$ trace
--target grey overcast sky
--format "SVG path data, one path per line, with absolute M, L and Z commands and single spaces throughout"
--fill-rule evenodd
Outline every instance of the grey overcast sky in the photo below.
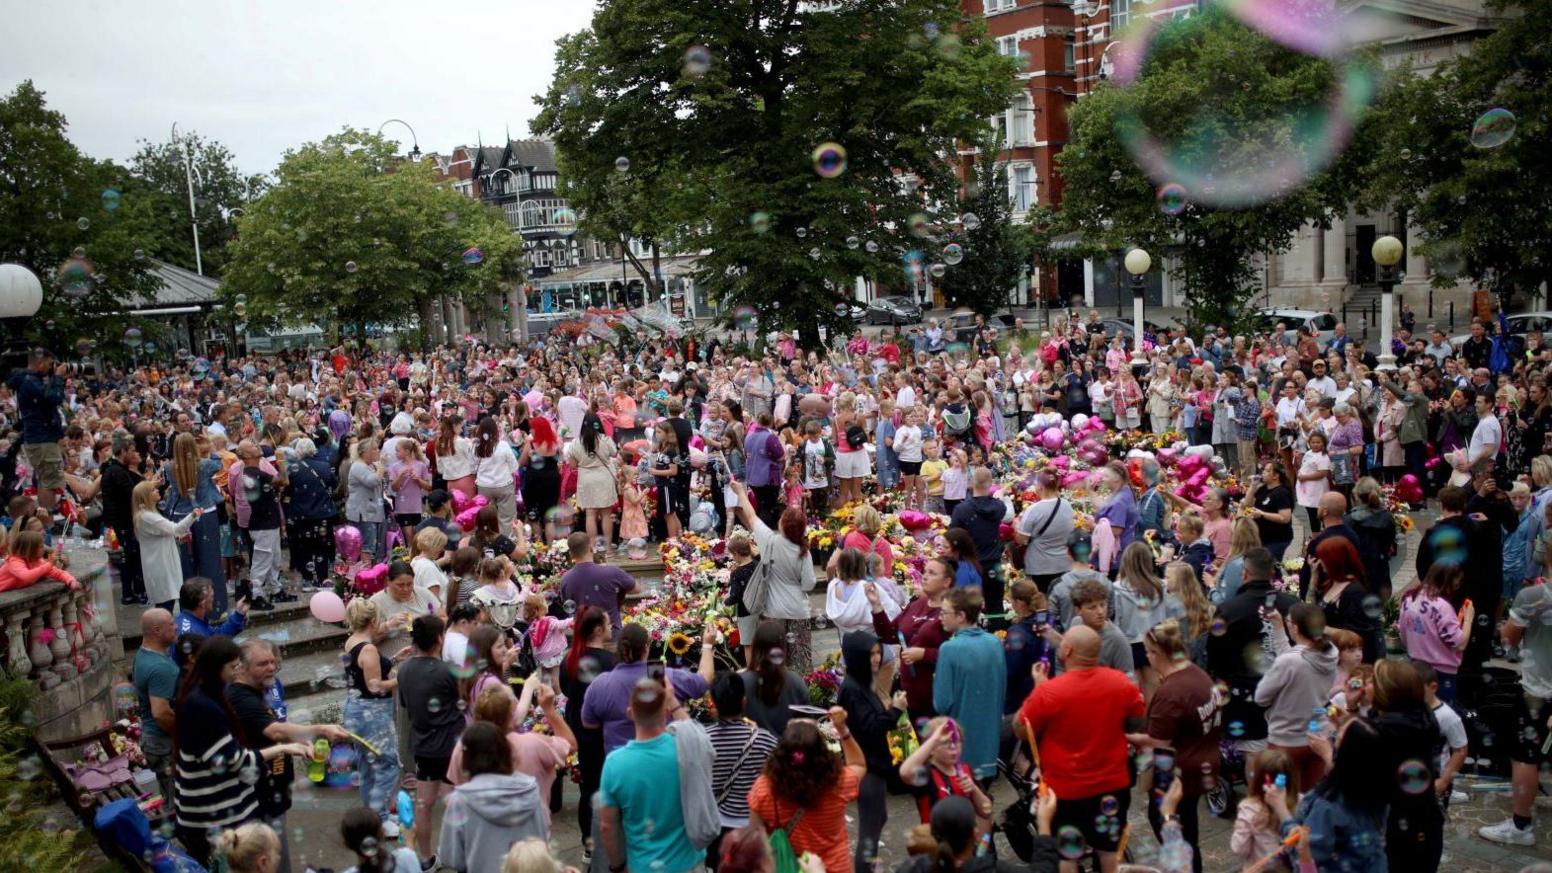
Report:
M 89 156 L 125 161 L 138 149 L 137 140 L 166 141 L 172 124 L 226 144 L 244 172 L 272 172 L 286 149 L 326 136 L 346 125 L 375 129 L 388 118 L 401 118 L 414 128 L 422 151 L 445 151 L 458 144 L 500 143 L 509 125 L 513 136 L 526 136 L 535 109 L 532 97 L 546 90 L 552 72 L 555 39 L 588 26 L 594 7 L 592 0 L 504 0 L 482 4 L 364 0 L 0 0 L 4 48 L 0 50 L 0 92 L 9 93 L 23 80 L 33 79 L 53 108 L 66 114 L 71 140 Z M 383 131 L 409 148 L 409 132 L 395 123 Z

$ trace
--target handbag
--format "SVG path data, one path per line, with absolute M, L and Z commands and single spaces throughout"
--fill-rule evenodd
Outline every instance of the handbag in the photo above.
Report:
M 751 616 L 762 616 L 768 605 L 772 583 L 770 579 L 770 563 L 768 554 L 762 554 L 759 561 L 744 590 L 742 602 Z
M 773 862 L 773 873 L 800 873 L 800 868 L 788 834 L 797 826 L 804 814 L 804 810 L 800 809 L 785 825 L 772 831 L 769 840 Z

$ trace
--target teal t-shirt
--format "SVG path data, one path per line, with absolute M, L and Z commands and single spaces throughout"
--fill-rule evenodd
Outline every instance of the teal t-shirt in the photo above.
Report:
M 671 734 L 665 733 L 649 741 L 632 740 L 605 758 L 600 787 L 600 805 L 618 809 L 626 843 L 627 863 L 630 870 L 645 873 L 684 873 L 705 861 L 705 852 L 692 846 L 684 828 L 675 740 Z
M 135 654 L 132 671 L 132 680 L 137 692 L 141 714 L 142 736 L 161 741 L 150 743 L 152 753 L 165 754 L 170 752 L 170 740 L 153 718 L 150 698 L 154 696 L 168 701 L 170 706 L 175 700 L 179 676 L 178 667 L 169 655 L 152 651 L 142 647 Z

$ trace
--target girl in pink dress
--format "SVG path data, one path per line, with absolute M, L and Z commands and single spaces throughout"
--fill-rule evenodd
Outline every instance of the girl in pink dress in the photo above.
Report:
M 622 466 L 618 473 L 619 487 L 622 498 L 622 514 L 618 532 L 623 546 L 633 539 L 645 539 L 649 533 L 644 511 L 644 496 L 636 481 L 636 467 Z
M 558 667 L 566 656 L 569 646 L 567 634 L 573 623 L 573 618 L 557 619 L 547 614 L 548 604 L 541 593 L 529 593 L 524 600 L 524 612 L 528 627 L 526 633 L 536 661 L 545 681 L 560 695 Z

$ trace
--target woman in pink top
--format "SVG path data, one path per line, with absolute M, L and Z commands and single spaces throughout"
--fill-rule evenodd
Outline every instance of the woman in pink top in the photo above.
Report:
M 535 680 L 524 684 L 521 706 L 514 698 L 512 691 L 504 685 L 492 685 L 482 692 L 470 709 L 475 720 L 486 721 L 504 729 L 510 746 L 514 771 L 531 776 L 539 783 L 540 797 L 548 798 L 553 788 L 557 773 L 566 767 L 568 758 L 577 751 L 576 737 L 555 704 L 556 696 L 546 683 Z M 529 710 L 531 702 L 536 702 L 552 735 L 533 731 L 521 733 L 514 729 L 516 709 Z M 460 740 L 452 752 L 447 773 L 449 781 L 456 787 L 469 779 L 462 766 L 463 745 Z M 547 823 L 549 819 L 549 805 L 540 804 Z
M 1474 607 L 1468 600 L 1458 615 L 1448 599 L 1458 590 L 1462 577 L 1460 566 L 1434 563 L 1420 585 L 1411 589 L 1404 595 L 1396 628 L 1410 658 L 1430 664 L 1438 674 L 1438 697 L 1446 703 L 1453 703 L 1456 695 L 1456 680 L 1473 621 Z

